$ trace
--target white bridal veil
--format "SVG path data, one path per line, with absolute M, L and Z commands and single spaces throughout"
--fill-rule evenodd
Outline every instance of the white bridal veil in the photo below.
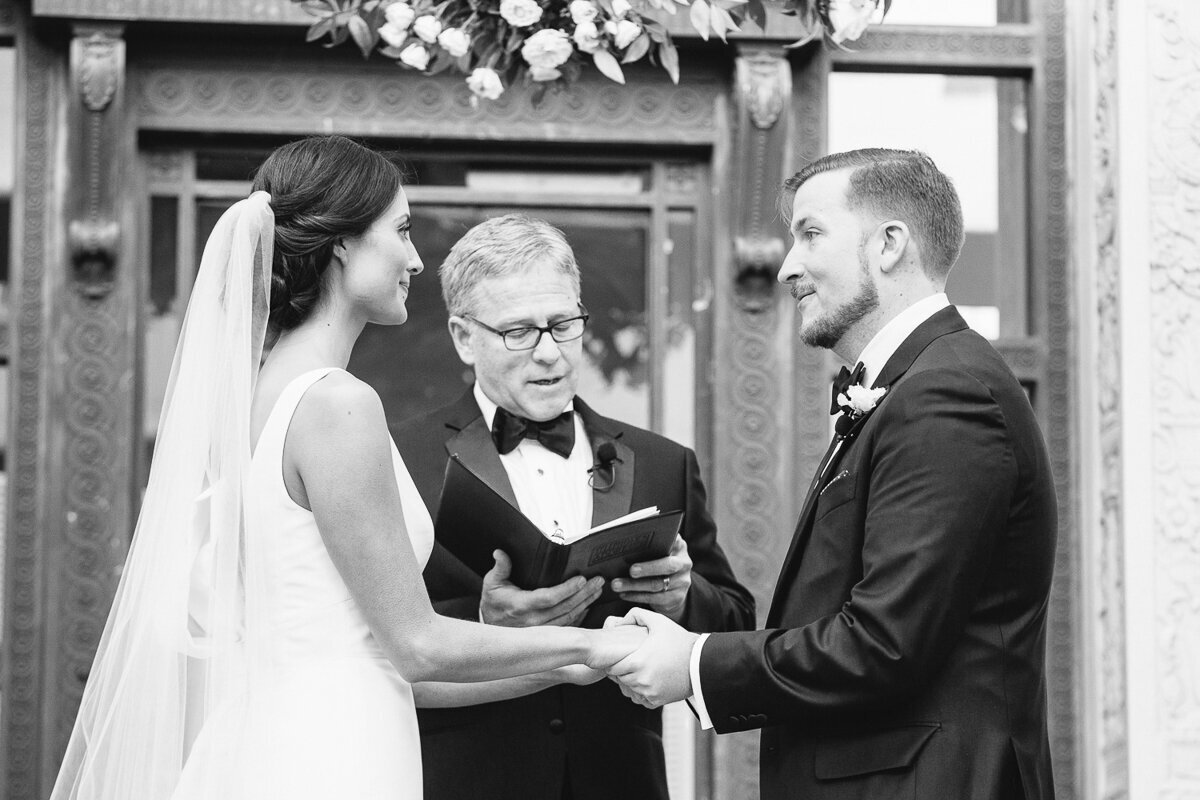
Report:
M 173 363 L 145 496 L 120 584 L 91 671 L 52 800 L 167 800 L 175 790 L 193 741 L 211 714 L 228 714 L 269 677 L 271 661 L 260 634 L 265 591 L 261 577 L 267 556 L 253 538 L 247 538 L 243 489 L 250 463 L 250 407 L 266 331 L 275 221 L 265 192 L 256 192 L 224 212 L 205 248 Z

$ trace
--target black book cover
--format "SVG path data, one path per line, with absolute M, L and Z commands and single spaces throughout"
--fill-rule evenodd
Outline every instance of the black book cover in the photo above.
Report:
M 681 525 L 683 511 L 662 512 L 591 532 L 568 545 L 552 541 L 527 517 L 463 463 L 456 453 L 448 459 L 435 525 L 435 536 L 444 547 L 481 576 L 495 564 L 491 553 L 496 549 L 506 551 L 513 563 L 512 581 L 524 590 L 556 585 L 576 575 L 605 577 L 607 595 L 610 580 L 627 576 L 630 565 L 663 557 L 668 554 Z

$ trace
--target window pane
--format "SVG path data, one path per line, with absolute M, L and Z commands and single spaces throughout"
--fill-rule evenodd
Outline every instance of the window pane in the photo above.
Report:
M 925 151 L 954 182 L 962 203 L 966 235 L 963 252 L 950 276 L 947 291 L 972 326 L 990 338 L 1025 335 L 1026 310 L 1025 180 L 1025 88 L 1019 79 L 916 74 L 838 73 L 831 75 L 829 110 L 829 147 L 831 152 L 867 147 L 892 147 Z

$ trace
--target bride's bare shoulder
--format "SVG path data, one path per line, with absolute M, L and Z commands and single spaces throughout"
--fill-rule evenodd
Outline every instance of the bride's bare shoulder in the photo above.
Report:
M 360 430 L 375 431 L 386 428 L 386 420 L 381 399 L 375 390 L 365 382 L 342 370 L 335 370 L 313 384 L 297 406 L 295 420 L 318 431 L 350 434 Z

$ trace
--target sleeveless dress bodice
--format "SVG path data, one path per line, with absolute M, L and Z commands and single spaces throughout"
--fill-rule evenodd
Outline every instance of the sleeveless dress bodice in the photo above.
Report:
M 420 800 L 422 789 L 420 746 L 412 690 L 383 654 L 361 611 L 329 555 L 313 515 L 290 497 L 283 479 L 283 448 L 293 415 L 306 390 L 334 369 L 328 368 L 301 374 L 284 387 L 255 445 L 244 495 L 248 518 L 247 539 L 255 538 L 270 555 L 264 579 L 268 599 L 264 613 L 274 667 L 270 688 L 209 716 L 194 743 L 172 800 L 199 800 L 208 798 L 314 800 L 353 798 L 357 800 Z M 396 448 L 389 441 L 408 535 L 420 567 L 424 567 L 433 547 L 433 523 Z
M 335 656 L 383 657 L 358 607 L 327 552 L 312 513 L 291 499 L 283 479 L 282 458 L 285 439 L 294 412 L 306 390 L 333 370 L 328 368 L 300 375 L 283 390 L 263 428 L 253 453 L 247 497 L 255 506 L 253 518 L 269 521 L 260 532 L 271 555 L 269 565 L 272 602 L 268 612 L 276 636 L 280 663 Z M 394 443 L 389 442 L 407 530 L 420 567 L 424 567 L 433 548 L 433 522 Z

